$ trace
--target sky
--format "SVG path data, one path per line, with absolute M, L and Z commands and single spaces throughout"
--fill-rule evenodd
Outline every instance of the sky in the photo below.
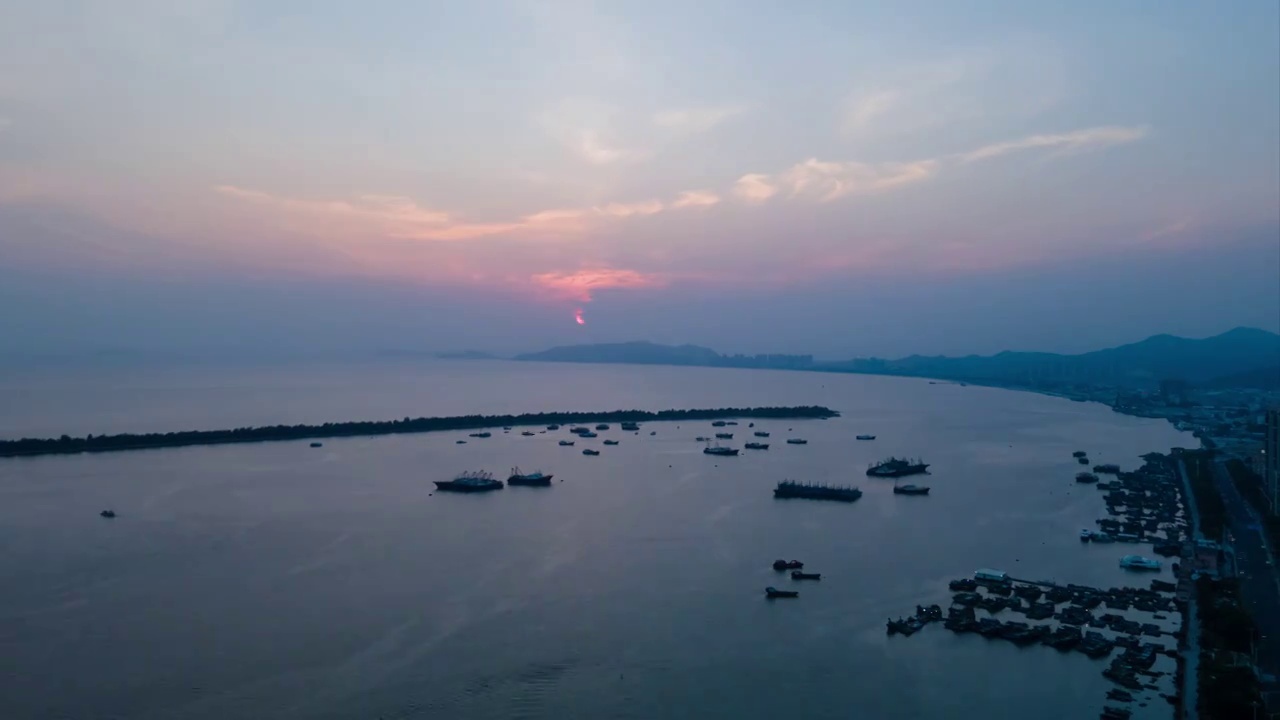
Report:
M 527 351 L 560 344 L 638 340 L 706 345 L 725 352 L 799 352 L 831 357 L 988 353 L 1006 349 L 1080 352 L 1163 333 L 1205 337 L 1243 324 L 1280 331 L 1280 3 L 1268 0 L 1230 2 L 769 2 L 725 0 L 623 2 L 230 0 L 0 0 L 0 358 L 98 357 L 106 353 L 217 357 L 355 356 L 390 351 Z

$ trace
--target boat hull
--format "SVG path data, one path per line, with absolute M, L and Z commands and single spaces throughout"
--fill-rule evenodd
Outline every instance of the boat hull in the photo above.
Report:
M 442 491 L 464 493 L 480 493 L 502 489 L 504 485 L 500 482 L 490 485 L 459 484 L 453 481 L 435 481 L 438 490 Z
M 553 475 L 546 475 L 544 476 L 535 478 L 516 476 L 512 476 L 507 479 L 507 484 L 513 486 L 530 486 L 541 487 L 550 486 Z

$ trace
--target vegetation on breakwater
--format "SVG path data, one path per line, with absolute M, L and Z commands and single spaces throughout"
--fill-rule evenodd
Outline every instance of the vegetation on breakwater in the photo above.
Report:
M 477 429 L 482 428 L 555 424 L 705 420 L 723 418 L 792 419 L 823 419 L 838 416 L 838 412 L 822 406 L 728 408 L 649 411 L 627 410 L 600 412 L 555 412 L 517 415 L 467 416 L 405 418 L 401 420 L 327 423 L 320 425 L 282 425 L 215 430 L 139 434 L 93 435 L 77 438 L 64 435 L 59 438 L 0 440 L 0 457 L 101 452 L 200 445 L 277 441 Z

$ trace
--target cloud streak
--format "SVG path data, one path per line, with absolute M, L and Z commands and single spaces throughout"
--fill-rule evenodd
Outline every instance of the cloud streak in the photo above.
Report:
M 1146 136 L 1148 127 L 1101 126 L 1060 134 L 1041 134 L 987 145 L 968 152 L 909 162 L 866 163 L 855 161 L 827 161 L 811 158 L 775 174 L 752 173 L 741 176 L 734 185 L 733 192 L 739 199 L 751 203 L 762 203 L 777 197 L 827 202 L 850 196 L 877 194 L 932 180 L 950 165 L 972 163 L 1037 149 L 1055 149 L 1054 155 L 1064 155 L 1137 141 Z
M 717 108 L 697 108 L 668 110 L 655 113 L 652 120 L 656 126 L 690 134 L 695 134 L 709 131 L 744 111 L 740 107 L 719 107 Z
M 559 272 L 550 272 L 533 275 L 531 279 L 534 284 L 550 292 L 554 297 L 585 303 L 590 302 L 595 291 L 610 289 L 639 289 L 661 287 L 667 284 L 665 277 L 655 274 L 649 274 L 627 269 L 618 269 L 607 267 L 590 267 L 567 273 Z
M 678 209 L 700 207 L 708 207 L 720 203 L 721 199 L 719 195 L 711 191 L 703 190 L 697 190 L 693 191 L 686 191 L 680 194 L 678 198 L 671 204 L 671 208 Z
M 1094 148 L 1099 148 L 1132 142 L 1143 138 L 1147 135 L 1149 128 L 1145 126 L 1126 127 L 1122 126 L 1102 126 L 1059 134 L 1047 134 L 1035 135 L 1015 140 L 991 144 L 957 156 L 960 162 L 967 163 L 994 158 L 1027 150 L 1043 148 L 1055 148 L 1064 153 L 1078 152 Z

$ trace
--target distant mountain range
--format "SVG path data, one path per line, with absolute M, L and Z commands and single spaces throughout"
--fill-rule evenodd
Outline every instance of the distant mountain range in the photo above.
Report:
M 1280 388 L 1280 335 L 1254 328 L 1239 328 L 1202 340 L 1159 334 L 1139 342 L 1108 349 L 1073 355 L 1027 352 L 1004 352 L 990 356 L 943 357 L 913 356 L 897 359 L 861 358 L 835 362 L 818 362 L 808 355 L 724 355 L 697 345 L 669 346 L 645 342 L 567 346 L 516 356 L 515 360 L 593 363 L 615 363 L 768 368 L 917 376 L 980 382 L 1043 385 L 1074 383 L 1094 383 L 1124 385 L 1147 385 L 1163 380 L 1180 380 L 1207 387 Z

